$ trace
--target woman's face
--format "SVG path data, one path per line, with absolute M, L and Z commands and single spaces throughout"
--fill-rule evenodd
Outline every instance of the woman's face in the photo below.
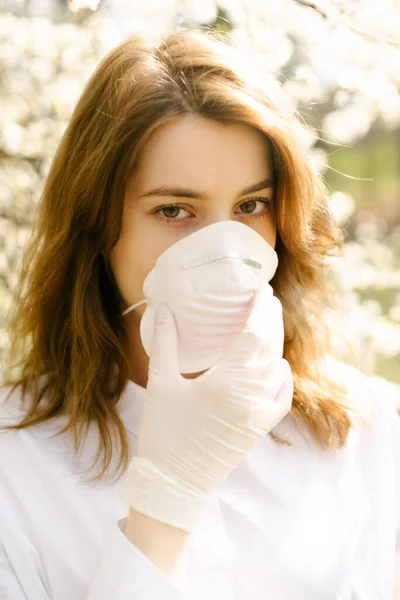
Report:
M 262 134 L 246 125 L 238 124 L 222 124 L 197 115 L 185 115 L 174 121 L 162 125 L 152 134 L 144 148 L 135 172 L 128 181 L 124 197 L 122 231 L 119 239 L 110 256 L 111 267 L 122 297 L 127 307 L 143 299 L 143 282 L 159 256 L 174 243 L 201 228 L 219 221 L 236 220 L 248 225 L 261 235 L 271 246 L 275 248 L 276 234 L 272 161 L 268 146 Z M 145 309 L 144 304 L 126 316 L 141 316 Z

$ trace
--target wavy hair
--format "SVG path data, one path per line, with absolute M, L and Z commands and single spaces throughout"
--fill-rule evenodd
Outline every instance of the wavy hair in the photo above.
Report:
M 328 378 L 321 367 L 324 356 L 331 351 L 330 333 L 323 311 L 335 300 L 326 275 L 326 257 L 342 245 L 342 234 L 327 206 L 325 186 L 304 145 L 305 124 L 274 77 L 265 73 L 253 73 L 251 65 L 217 34 L 200 30 L 168 32 L 157 45 L 134 36 L 111 51 L 100 63 L 83 90 L 56 153 L 42 193 L 28 246 L 25 250 L 9 328 L 11 342 L 6 386 L 21 387 L 23 400 L 29 389 L 29 402 L 22 420 L 6 429 L 19 429 L 41 423 L 65 413 L 68 422 L 56 435 L 71 430 L 77 452 L 92 421 L 99 427 L 99 445 L 93 467 L 100 461 L 100 469 L 93 479 L 100 480 L 106 475 L 114 456 L 113 433 L 120 444 L 118 468 L 123 472 L 130 461 L 129 442 L 116 406 L 130 376 L 125 323 L 121 315 L 124 305 L 109 265 L 108 255 L 120 236 L 125 185 L 151 132 L 167 121 L 191 112 L 220 122 L 248 124 L 262 132 L 271 147 L 276 188 L 277 253 L 280 263 L 271 284 L 282 304 L 285 327 L 284 355 L 293 370 L 294 390 L 291 414 L 323 448 L 338 449 L 344 445 L 352 425 L 345 402 L 347 390 Z M 270 431 L 276 442 L 287 443 Z M 41 377 L 45 375 L 45 385 L 40 388 Z M 13 367 L 19 374 L 11 376 Z

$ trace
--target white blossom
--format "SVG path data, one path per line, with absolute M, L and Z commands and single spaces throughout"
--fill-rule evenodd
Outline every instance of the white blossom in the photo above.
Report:
M 0 212 L 0 364 L 7 345 L 6 318 L 18 278 L 18 266 L 30 232 L 41 190 L 55 151 L 84 85 L 102 57 L 126 37 L 136 33 L 155 41 L 172 29 L 214 21 L 217 13 L 217 0 L 102 0 L 64 0 L 70 19 L 61 22 L 36 4 L 36 16 L 27 18 L 14 16 L 12 12 L 0 14 L 0 70 L 2 74 L 0 124 Z M 314 107 L 330 102 L 320 121 L 299 132 L 304 150 L 313 159 L 316 169 L 322 173 L 328 168 L 327 150 L 318 144 L 320 137 L 333 144 L 352 144 L 366 136 L 378 119 L 388 130 L 400 127 L 400 5 L 390 0 L 359 0 L 356 11 L 351 12 L 352 3 L 329 0 L 314 0 L 309 8 L 294 0 L 219 0 L 218 6 L 226 10 L 233 24 L 230 42 L 239 49 L 246 72 L 254 78 L 285 75 L 281 80 L 290 100 L 281 99 L 312 119 Z M 354 239 L 345 241 L 343 256 L 331 257 L 328 269 L 337 289 L 339 312 L 326 317 L 338 321 L 336 344 L 345 350 L 344 338 L 348 336 L 362 368 L 372 373 L 377 357 L 400 357 L 400 226 L 388 232 L 385 221 L 372 218 L 356 225 Z M 328 197 L 329 208 L 340 226 L 346 226 L 356 211 L 354 200 L 342 192 L 331 190 Z M 17 15 L 23 5 L 9 0 L 10 7 L 15 5 Z M 55 10 L 55 3 L 48 2 L 46 11 Z

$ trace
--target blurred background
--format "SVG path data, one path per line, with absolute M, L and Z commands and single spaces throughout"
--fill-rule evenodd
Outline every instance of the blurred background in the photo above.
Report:
M 6 320 L 18 274 L 19 261 L 33 221 L 37 202 L 54 153 L 84 84 L 102 57 L 113 47 L 133 33 L 155 40 L 169 29 L 202 26 L 217 29 L 250 58 L 249 62 L 275 75 L 284 85 L 308 126 L 307 145 L 328 185 L 330 206 L 346 233 L 344 256 L 332 259 L 331 269 L 339 297 L 339 311 L 329 316 L 338 322 L 336 343 L 344 358 L 366 373 L 380 378 L 384 395 L 400 406 L 400 0 L 131 0 L 0 0 L 0 368 L 8 345 Z

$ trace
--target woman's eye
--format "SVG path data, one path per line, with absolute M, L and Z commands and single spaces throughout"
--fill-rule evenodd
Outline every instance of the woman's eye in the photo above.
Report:
M 242 204 L 240 207 L 244 213 L 248 214 L 249 213 L 253 213 L 257 207 L 257 204 L 255 200 L 249 200 Z
M 271 210 L 272 200 L 264 198 L 251 198 L 239 205 L 239 211 L 235 214 L 246 215 L 250 217 L 262 217 L 268 214 Z M 186 221 L 189 218 L 193 218 L 193 215 L 186 209 L 182 206 L 177 204 L 173 205 L 164 205 L 156 208 L 151 212 L 168 223 L 173 223 Z
M 166 206 L 161 206 L 157 208 L 153 211 L 153 214 L 156 214 L 166 221 L 179 221 L 185 218 L 191 214 L 181 206 L 177 205 L 164 205 Z
M 269 210 L 269 206 L 272 200 L 268 199 L 254 198 L 256 199 L 250 199 L 241 204 L 239 208 L 241 209 L 242 214 L 259 215 L 263 214 Z
M 163 208 L 161 211 L 164 216 L 168 218 L 177 218 L 181 210 L 181 208 L 177 206 L 170 206 Z

